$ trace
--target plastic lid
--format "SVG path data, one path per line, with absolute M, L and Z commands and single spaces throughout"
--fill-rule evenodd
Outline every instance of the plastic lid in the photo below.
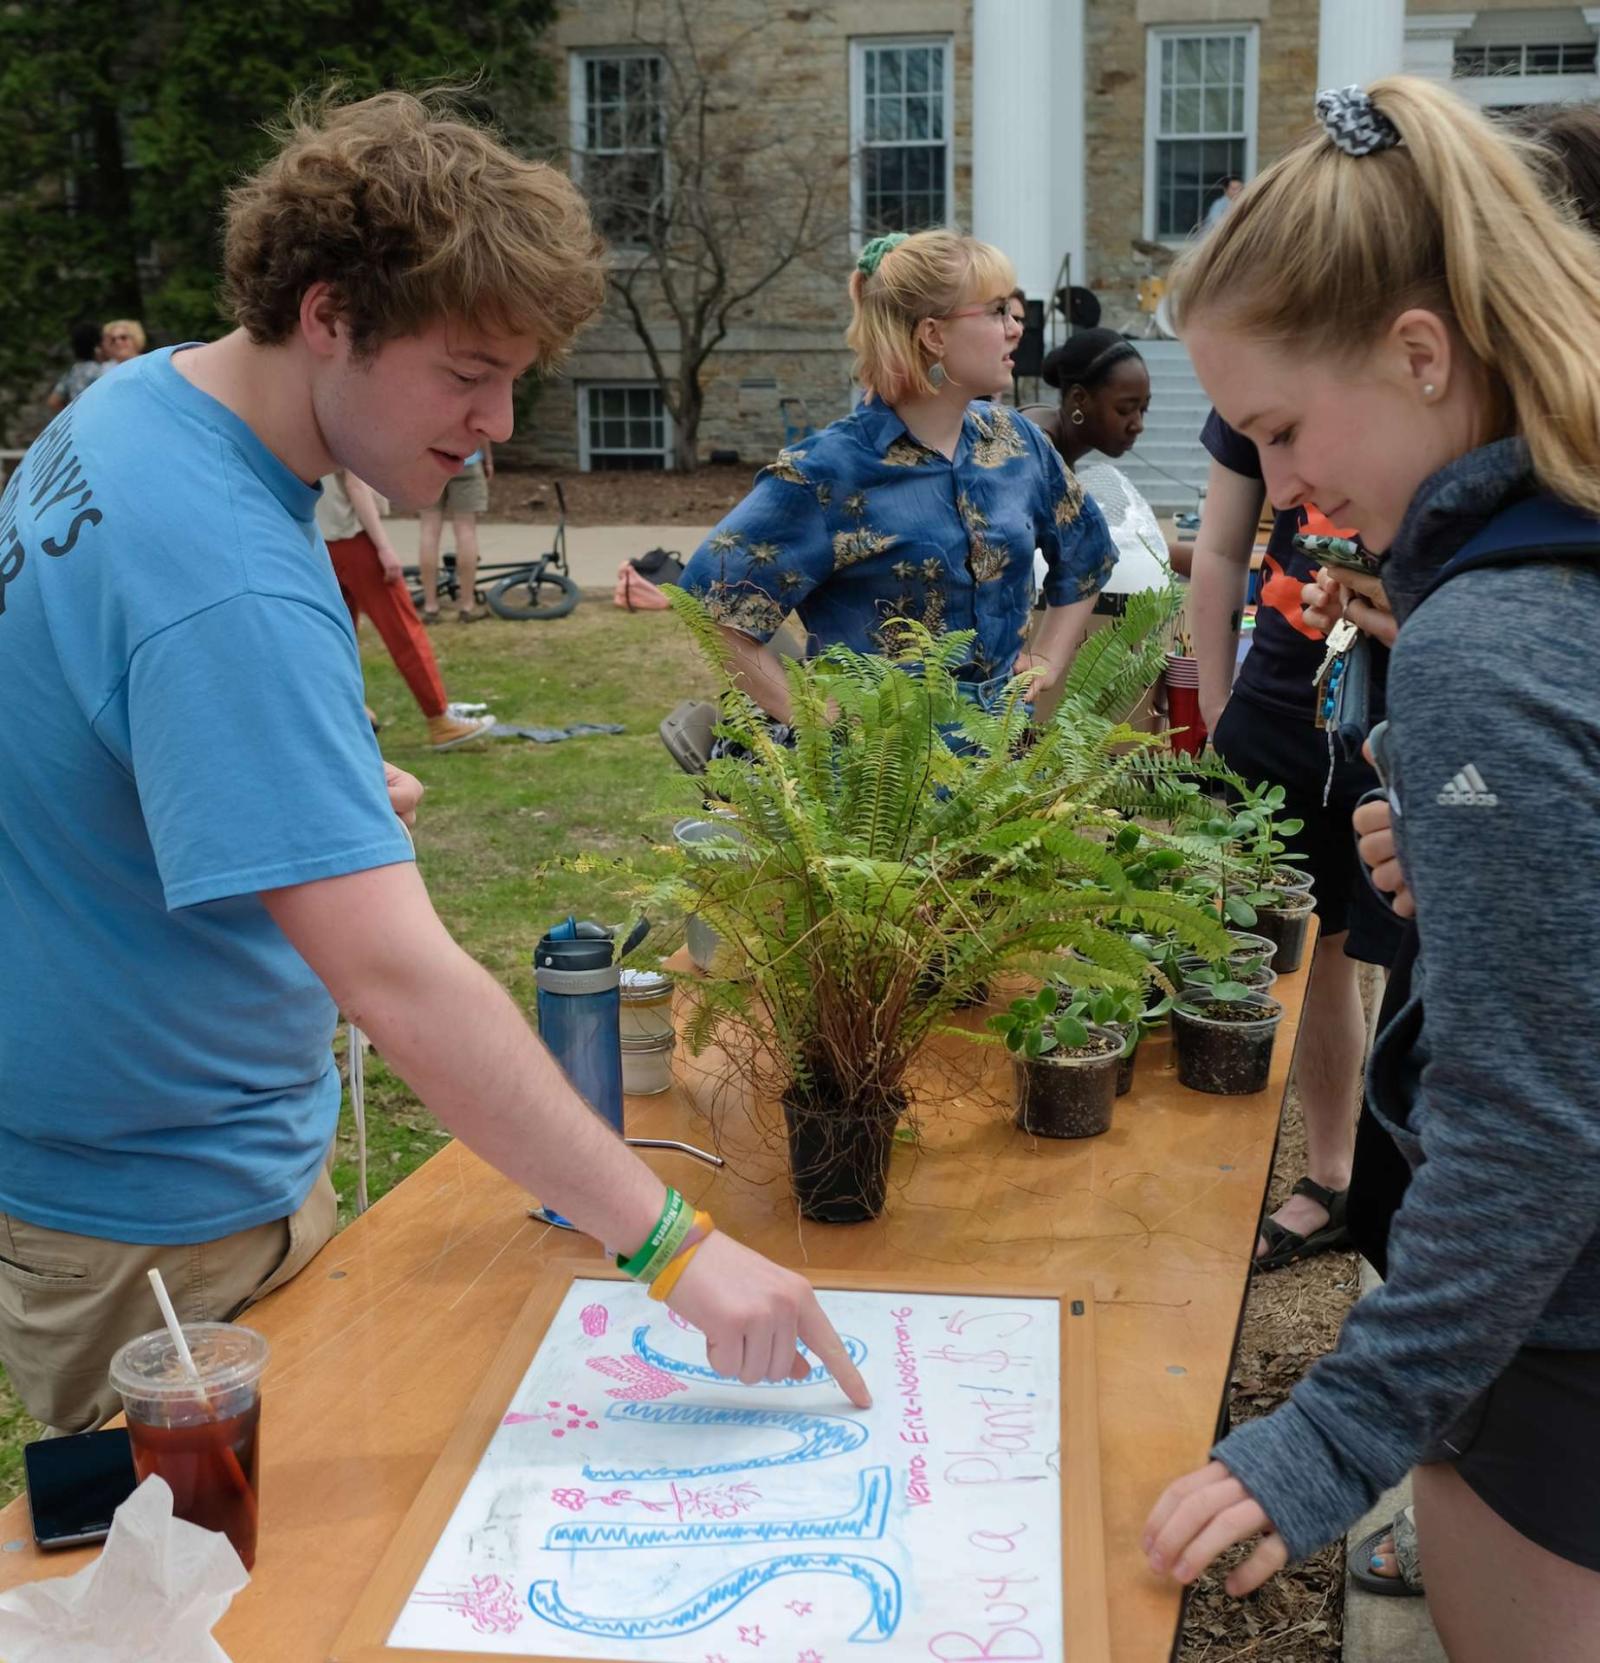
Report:
M 184 1324 L 182 1329 L 207 1394 L 222 1394 L 253 1384 L 264 1370 L 270 1350 L 267 1340 L 255 1330 L 231 1323 Z M 196 1386 L 183 1368 L 169 1333 L 163 1327 L 126 1342 L 113 1356 L 109 1372 L 111 1384 L 120 1394 L 146 1400 L 194 1399 Z
M 612 964 L 613 944 L 609 936 L 602 938 L 555 939 L 547 935 L 538 942 L 534 957 L 535 968 L 565 971 L 582 971 L 608 968 Z
M 652 999 L 671 992 L 671 979 L 663 973 L 641 969 L 624 968 L 619 973 L 623 1000 L 641 1000 Z

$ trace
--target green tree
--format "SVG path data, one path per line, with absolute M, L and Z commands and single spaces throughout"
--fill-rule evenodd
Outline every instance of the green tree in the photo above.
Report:
M 471 8 L 427 0 L 208 0 L 206 7 L 180 6 L 173 0 L 23 0 L 0 9 L 0 376 L 0 430 L 65 362 L 66 333 L 79 318 L 140 317 L 155 340 L 214 336 L 223 324 L 216 303 L 223 198 L 230 184 L 260 161 L 272 143 L 265 128 L 297 94 L 338 81 L 355 97 L 387 87 L 457 86 L 459 104 L 526 150 L 551 87 L 551 64 L 539 38 L 557 10 L 553 0 L 476 0 Z

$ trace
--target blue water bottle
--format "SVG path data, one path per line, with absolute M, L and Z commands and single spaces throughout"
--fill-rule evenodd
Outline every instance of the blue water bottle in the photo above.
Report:
M 622 1069 L 620 1038 L 620 970 L 614 961 L 612 932 L 600 924 L 568 917 L 541 937 L 534 955 L 539 1035 L 580 1094 L 620 1136 L 623 1131 Z

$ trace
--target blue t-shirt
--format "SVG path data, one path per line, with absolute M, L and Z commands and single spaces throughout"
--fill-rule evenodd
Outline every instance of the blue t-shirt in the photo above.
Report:
M 272 921 L 256 892 L 410 859 L 363 708 L 355 637 L 313 517 L 318 489 L 301 481 L 232 413 L 179 375 L 167 350 L 146 355 L 92 385 L 34 443 L 0 499 L 0 914 L 5 972 L 0 1001 L 0 1208 L 42 1226 L 144 1244 L 203 1241 L 288 1215 L 306 1198 L 333 1135 L 340 1093 L 329 1047 L 337 1014 L 329 995 Z
M 953 460 L 919 443 L 889 406 L 869 397 L 854 412 L 778 456 L 759 476 L 754 489 L 697 550 L 683 576 L 683 587 L 701 596 L 716 621 L 764 642 L 774 634 L 788 611 L 796 609 L 808 632 L 810 652 L 838 644 L 869 654 L 893 645 L 884 626 L 890 618 L 917 618 L 935 634 L 976 629 L 972 660 L 960 675 L 979 682 L 1010 673 L 1031 622 L 1034 550 L 1041 549 L 1047 562 L 1046 599 L 1054 607 L 1092 596 L 1102 588 L 1118 556 L 1104 519 L 1037 427 L 1005 406 L 980 402 L 969 405 Z

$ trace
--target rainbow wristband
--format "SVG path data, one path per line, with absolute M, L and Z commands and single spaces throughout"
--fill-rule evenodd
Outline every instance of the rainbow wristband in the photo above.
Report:
M 669 1187 L 661 1215 L 645 1243 L 631 1256 L 616 1255 L 616 1267 L 629 1276 L 644 1280 L 644 1273 L 677 1222 L 687 1209 L 684 1197 L 675 1189 Z
M 665 1264 L 651 1284 L 648 1291 L 651 1298 L 662 1302 L 668 1297 L 682 1275 L 690 1259 L 716 1227 L 708 1212 L 696 1211 L 691 1227 L 675 1255 Z
M 648 1289 L 649 1298 L 659 1302 L 666 1302 L 706 1238 L 702 1237 L 692 1243 L 672 1261 Z

